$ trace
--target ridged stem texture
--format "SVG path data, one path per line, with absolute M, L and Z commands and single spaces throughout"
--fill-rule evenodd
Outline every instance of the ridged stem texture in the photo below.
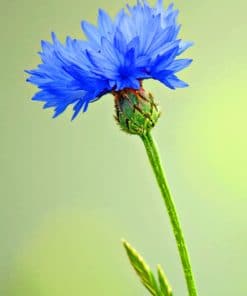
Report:
M 141 136 L 146 149 L 147 154 L 155 175 L 158 184 L 165 204 L 171 222 L 179 253 L 187 285 L 188 291 L 188 296 L 198 296 L 197 292 L 194 278 L 191 265 L 189 256 L 185 242 L 184 236 L 181 227 L 175 205 L 167 183 L 164 171 L 162 167 L 160 157 L 154 141 L 149 131 L 147 134 Z

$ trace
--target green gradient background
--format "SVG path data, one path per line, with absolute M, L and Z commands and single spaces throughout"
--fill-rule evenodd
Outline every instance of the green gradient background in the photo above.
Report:
M 176 248 L 161 198 L 147 161 L 143 146 L 137 137 L 124 135 L 113 122 L 113 100 L 110 95 L 90 106 L 89 112 L 70 123 L 70 110 L 56 120 L 51 119 L 51 110 L 42 110 L 41 105 L 30 100 L 37 88 L 25 83 L 23 69 L 35 67 L 39 62 L 38 54 L 40 39 L 49 39 L 50 31 L 55 31 L 61 39 L 68 35 L 80 38 L 80 22 L 83 18 L 95 23 L 97 7 L 105 8 L 112 16 L 124 5 L 126 1 L 80 0 L 63 1 L 59 0 L 0 0 L 1 56 L 0 125 L 1 129 L 0 246 L 0 296 L 61 296 L 76 295 L 139 296 L 148 295 L 138 282 L 130 267 L 120 243 L 120 238 L 125 237 L 141 252 L 153 268 L 158 262 L 164 266 L 177 296 L 185 296 L 186 292 Z M 198 285 L 201 296 L 214 296 L 247 295 L 246 277 L 247 221 L 247 172 L 246 111 L 247 107 L 246 68 L 247 25 L 246 18 L 247 2 L 243 0 L 229 1 L 188 1 L 176 0 L 175 4 L 181 11 L 179 19 L 183 25 L 181 37 L 195 41 L 195 45 L 185 56 L 193 57 L 194 62 L 190 68 L 181 73 L 181 77 L 190 83 L 190 88 L 174 91 L 170 91 L 158 83 L 149 81 L 145 84 L 159 101 L 164 114 L 154 131 L 166 169 L 170 185 L 174 194 L 187 240 Z

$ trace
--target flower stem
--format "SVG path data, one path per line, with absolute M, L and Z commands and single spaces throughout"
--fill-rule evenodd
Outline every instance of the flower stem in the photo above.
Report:
M 178 249 L 187 285 L 189 296 L 197 296 L 196 288 L 189 257 L 182 230 L 180 224 L 179 219 L 172 196 L 168 187 L 164 172 L 161 163 L 159 155 L 153 139 L 150 133 L 141 136 L 144 144 L 152 167 L 158 184 L 164 201 L 167 209 L 172 226 Z

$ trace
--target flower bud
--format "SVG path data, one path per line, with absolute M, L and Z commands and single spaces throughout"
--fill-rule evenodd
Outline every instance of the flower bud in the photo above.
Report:
M 152 129 L 155 125 L 160 115 L 160 112 L 154 100 L 152 95 L 141 87 L 139 90 L 130 89 L 126 89 L 119 91 L 113 93 L 115 100 L 115 109 L 116 113 L 115 118 L 117 122 L 120 126 L 122 130 L 130 134 L 144 135 Z

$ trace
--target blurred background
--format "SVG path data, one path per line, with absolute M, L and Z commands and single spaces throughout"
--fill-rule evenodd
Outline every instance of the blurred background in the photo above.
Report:
M 23 70 L 35 68 L 39 61 L 40 39 L 50 40 L 50 32 L 54 30 L 62 41 L 68 35 L 81 39 L 80 20 L 85 19 L 96 24 L 98 7 L 104 8 L 113 17 L 125 4 L 125 0 L 69 0 L 0 0 L 1 56 L 0 124 L 1 132 L 0 165 L 1 175 L 0 198 L 0 296 L 34 296 L 102 295 L 135 296 L 148 295 L 132 270 L 119 240 L 124 237 L 142 254 L 154 270 L 159 262 L 164 267 L 177 296 L 186 296 L 186 290 L 177 252 L 167 215 L 141 142 L 137 137 L 124 135 L 113 120 L 113 98 L 109 95 L 89 107 L 89 111 L 71 122 L 71 109 L 55 120 L 51 120 L 52 110 L 42 110 L 42 105 L 30 101 L 37 88 L 26 83 Z M 175 0 L 175 6 L 180 9 L 179 22 L 183 24 L 181 38 L 195 41 L 195 46 L 183 56 L 194 58 L 193 65 L 179 75 L 191 85 L 186 89 L 171 91 L 155 81 L 149 81 L 144 84 L 160 103 L 163 115 L 153 133 L 158 143 L 169 181 L 178 209 L 191 256 L 200 296 L 214 296 L 247 295 L 246 277 L 247 221 L 247 171 L 246 111 L 247 107 L 246 70 L 246 16 L 247 2 L 243 0 L 229 1 L 189 1 Z M 129 5 L 136 2 L 129 0 Z

